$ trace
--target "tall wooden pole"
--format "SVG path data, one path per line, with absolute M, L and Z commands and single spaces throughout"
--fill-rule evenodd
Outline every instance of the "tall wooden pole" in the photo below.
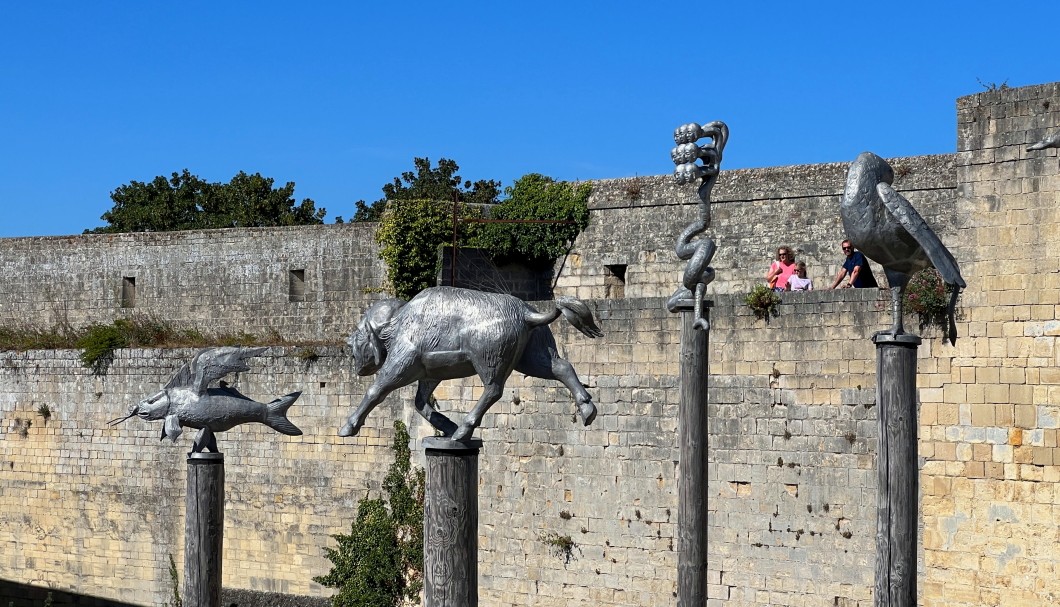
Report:
M 677 548 L 678 552 L 678 607 L 704 607 L 707 600 L 707 527 L 708 523 L 707 492 L 707 456 L 708 436 L 707 393 L 709 330 L 694 329 L 695 313 L 690 309 L 684 309 L 681 314 L 682 320 L 680 378 L 681 382 L 678 418 L 679 455 Z M 704 301 L 704 317 L 709 321 L 709 308 Z
M 424 607 L 478 607 L 477 531 L 478 519 L 478 456 L 483 442 L 479 439 L 457 441 L 443 437 L 427 437 L 422 442 L 425 451 L 426 475 L 424 522 Z
M 221 595 L 224 493 L 224 458 L 222 453 L 188 453 L 185 535 L 184 581 L 183 606 L 188 607 L 220 607 Z
M 877 460 L 878 476 L 875 590 L 874 605 L 878 607 L 916 607 L 916 552 L 918 504 L 916 370 L 917 350 L 922 340 L 914 335 L 891 336 L 879 333 L 872 338 L 877 347 L 877 369 L 878 439 Z

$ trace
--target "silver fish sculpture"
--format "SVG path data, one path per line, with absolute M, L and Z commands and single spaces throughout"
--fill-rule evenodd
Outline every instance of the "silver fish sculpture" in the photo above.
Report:
M 221 347 L 199 351 L 189 363 L 185 363 L 162 390 L 130 407 L 128 416 L 108 422 L 113 426 L 135 416 L 147 421 L 165 420 L 160 439 L 169 438 L 174 441 L 181 435 L 183 426 L 199 429 L 193 444 L 192 452 L 201 452 L 204 448 L 213 452 L 218 452 L 214 433 L 228 430 L 238 425 L 253 422 L 261 423 L 283 434 L 295 436 L 303 433 L 286 416 L 288 408 L 299 398 L 301 392 L 295 392 L 267 403 L 254 401 L 223 382 L 217 388 L 209 388 L 210 384 L 230 373 L 248 371 L 247 359 L 261 354 L 268 348 Z

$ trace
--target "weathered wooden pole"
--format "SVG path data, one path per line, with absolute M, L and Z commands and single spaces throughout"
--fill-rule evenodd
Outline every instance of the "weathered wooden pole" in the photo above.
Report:
M 680 392 L 678 415 L 679 452 L 677 549 L 678 553 L 678 607 L 701 607 L 707 604 L 707 528 L 708 524 L 707 491 L 707 456 L 708 434 L 707 393 L 709 331 L 693 328 L 696 316 L 690 305 L 682 313 Z M 704 301 L 703 316 L 709 323 L 709 307 Z
M 874 603 L 875 607 L 916 607 L 916 551 L 918 511 L 917 421 L 916 376 L 917 348 L 922 341 L 918 336 L 905 334 L 896 336 L 877 334 L 872 339 L 877 349 L 877 379 L 876 383 L 878 426 L 877 468 L 878 472 L 876 559 Z
M 426 458 L 426 477 L 424 519 L 424 607 L 478 607 L 477 535 L 478 515 L 478 456 L 483 443 L 480 439 L 457 441 L 443 437 L 429 437 L 422 440 Z
M 224 458 L 222 453 L 194 452 L 188 454 L 185 535 L 184 582 L 183 603 L 184 607 L 221 607 L 221 594 L 224 497 Z

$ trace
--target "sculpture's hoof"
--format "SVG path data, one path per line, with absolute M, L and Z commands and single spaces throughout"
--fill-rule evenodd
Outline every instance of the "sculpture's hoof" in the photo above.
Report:
M 579 415 L 582 419 L 584 427 L 592 424 L 597 415 L 597 409 L 595 405 L 592 401 L 588 401 L 579 405 L 578 410 Z
M 339 429 L 338 434 L 341 437 L 346 437 L 355 436 L 359 431 L 362 425 L 358 424 L 356 425 L 352 423 L 348 422 Z
M 693 324 L 693 329 L 701 330 L 705 331 L 709 331 L 710 325 L 708 321 L 704 318 L 698 318 Z
M 472 437 L 475 427 L 466 424 L 462 424 L 453 434 L 451 438 L 456 441 L 463 441 Z

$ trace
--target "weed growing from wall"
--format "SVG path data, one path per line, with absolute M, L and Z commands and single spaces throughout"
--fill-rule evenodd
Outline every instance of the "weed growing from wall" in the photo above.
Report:
M 423 551 L 424 473 L 422 469 L 412 469 L 407 428 L 402 422 L 396 421 L 393 447 L 395 458 L 382 484 L 385 497 L 361 500 L 350 533 L 332 536 L 338 541 L 337 549 L 325 548 L 326 557 L 334 564 L 327 575 L 313 578 L 317 583 L 340 591 L 331 599 L 334 607 L 395 607 L 409 602 L 417 603 L 422 584 Z
M 944 283 L 938 271 L 934 268 L 927 268 L 913 275 L 907 284 L 903 297 L 903 311 L 908 314 L 915 314 L 918 318 L 921 331 L 930 326 L 937 327 L 945 336 L 949 329 L 947 310 L 952 293 L 952 289 Z
M 767 320 L 771 316 L 775 316 L 777 312 L 777 308 L 781 302 L 780 297 L 771 289 L 767 286 L 763 285 L 757 285 L 745 296 L 744 300 L 747 306 L 749 306 L 757 318 Z

